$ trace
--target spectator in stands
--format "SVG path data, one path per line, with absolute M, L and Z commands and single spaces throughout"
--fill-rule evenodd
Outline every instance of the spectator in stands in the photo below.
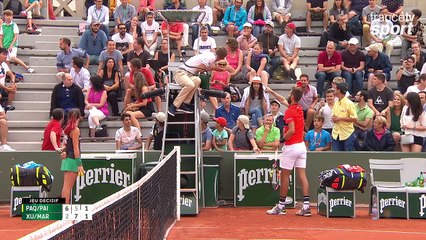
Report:
M 93 21 L 97 21 L 101 23 L 103 25 L 99 28 L 108 36 L 109 36 L 109 11 L 108 7 L 102 4 L 104 2 L 101 0 L 94 0 L 95 5 L 90 6 L 88 9 L 87 18 L 86 23 L 87 21 L 87 26 L 91 26 L 90 25 Z
M 13 12 L 10 10 L 4 10 L 4 16 L 5 20 L 0 29 L 0 47 L 6 48 L 8 51 L 7 59 L 6 60 L 8 64 L 11 60 L 12 61 L 18 64 L 26 69 L 28 73 L 33 73 L 34 69 L 30 67 L 17 57 L 17 51 L 18 41 L 19 29 L 17 25 L 13 20 Z
M 401 128 L 404 132 L 404 136 L 410 134 L 414 135 L 414 139 L 413 143 L 405 144 L 401 144 L 401 148 L 403 152 L 421 152 L 424 143 L 424 139 L 426 136 L 426 113 L 423 108 L 419 95 L 412 92 L 407 94 L 406 100 L 406 104 L 402 110 L 400 124 L 401 122 Z
M 418 93 L 422 91 L 426 91 L 426 74 L 424 73 L 419 76 L 419 81 L 417 85 L 413 85 L 407 88 L 407 89 L 406 93 L 413 92 Z
M 365 54 L 358 49 L 358 38 L 351 38 L 348 42 L 348 49 L 341 51 L 342 61 L 342 76 L 345 80 L 348 85 L 350 95 L 353 96 L 359 91 L 363 89 L 363 73 L 365 66 Z
M 371 43 L 371 39 L 370 30 L 372 21 L 376 19 L 380 13 L 381 7 L 377 4 L 377 0 L 369 0 L 369 5 L 364 7 L 362 10 L 362 16 L 363 32 L 363 36 L 365 44 L 366 45 L 370 45 Z
M 215 117 L 217 118 L 222 117 L 226 119 L 227 124 L 225 128 L 228 132 L 229 134 L 232 130 L 232 128 L 236 126 L 238 117 L 240 116 L 240 108 L 231 103 L 231 97 L 230 93 L 227 92 L 225 98 L 221 99 L 222 104 L 215 112 Z
M 263 53 L 263 49 L 261 43 L 255 43 L 254 47 L 253 48 L 248 54 L 246 60 L 246 68 L 248 72 L 247 75 L 247 79 L 249 79 L 249 83 L 252 81 L 255 76 L 260 77 L 263 85 L 267 87 L 269 75 L 265 69 L 268 62 L 268 55 Z
M 264 30 L 266 23 L 272 21 L 272 17 L 271 13 L 269 9 L 266 5 L 264 0 L 255 0 L 255 5 L 248 9 L 247 20 L 253 27 L 253 35 L 257 38 L 259 34 L 261 34 Z
M 99 56 L 98 61 L 99 62 L 97 72 L 98 72 L 102 69 L 103 69 L 105 63 L 108 58 L 113 58 L 117 64 L 115 70 L 117 70 L 120 72 L 121 76 L 125 76 L 123 74 L 123 57 L 122 53 L 118 50 L 116 48 L 116 43 L 112 40 L 108 40 L 107 42 L 107 46 L 106 50 L 102 51 Z
M 252 25 L 249 23 L 245 23 L 243 27 L 243 31 L 242 31 L 240 36 L 237 37 L 237 41 L 239 45 L 239 47 L 243 52 L 244 56 L 248 56 L 247 55 L 250 49 L 254 47 L 254 45 L 257 41 L 257 38 L 252 35 Z
M 393 151 L 396 145 L 393 137 L 391 131 L 386 128 L 386 118 L 382 116 L 379 116 L 374 119 L 373 128 L 369 129 L 367 132 L 361 149 L 364 151 Z
M 144 49 L 149 52 L 150 52 L 151 55 L 155 55 L 151 53 L 154 53 L 157 48 L 157 41 L 159 30 L 159 24 L 155 21 L 153 12 L 148 12 L 146 15 L 146 21 L 144 21 L 141 25 L 142 33 L 142 37 L 145 43 Z
M 218 90 L 220 91 L 224 91 L 225 89 L 229 89 L 229 86 L 231 74 L 225 69 L 229 66 L 225 59 L 224 60 L 218 61 L 217 64 L 220 68 L 220 70 L 214 70 L 213 69 L 211 78 L 209 79 L 210 85 L 210 89 Z M 218 102 L 216 97 L 212 97 L 210 96 L 209 98 L 215 112 L 218 107 Z
M 103 81 L 101 77 L 96 75 L 92 77 L 91 76 L 90 81 L 91 87 L 89 88 L 85 97 L 85 114 L 88 118 L 89 132 L 89 137 L 95 137 L 95 131 L 100 131 L 103 129 L 100 124 L 100 121 L 106 118 L 109 114 L 108 106 L 107 101 L 107 93 L 103 84 Z
M 114 34 L 111 38 L 111 40 L 115 42 L 115 49 L 121 52 L 121 54 L 123 57 L 123 62 L 121 63 L 126 64 L 127 62 L 127 54 L 133 50 L 133 47 L 134 39 L 132 35 L 126 32 L 126 27 L 124 23 L 121 23 L 117 25 L 118 29 L 118 33 Z
M 133 17 L 137 15 L 137 12 L 135 8 L 132 4 L 128 3 L 128 0 L 120 0 L 121 4 L 115 8 L 114 17 L 117 26 L 121 23 L 125 23 L 131 20 L 132 18 Z M 116 31 L 117 33 L 117 28 Z
M 146 99 L 142 99 L 140 95 L 149 92 L 149 87 L 144 76 L 141 72 L 136 72 L 134 75 L 135 87 L 134 92 L 135 90 L 135 95 L 136 101 L 132 103 L 127 104 L 123 110 L 123 112 L 130 114 L 131 118 L 132 125 L 140 129 L 140 124 L 138 120 L 144 118 L 151 117 L 153 112 L 155 112 L 154 105 L 151 98 Z
M 61 72 L 57 74 L 57 78 L 61 78 L 62 82 L 55 85 L 52 91 L 51 98 L 50 117 L 54 109 L 58 108 L 62 108 L 65 114 L 64 117 L 64 123 L 68 122 L 67 121 L 68 113 L 71 109 L 76 108 L 80 109 L 80 113 L 84 114 L 84 110 L 85 106 L 84 96 L 82 90 L 78 85 L 74 83 L 71 74 Z
M 7 144 L 8 136 L 8 126 L 7 117 L 6 113 L 2 107 L 0 105 L 0 133 L 1 139 L 0 152 L 5 152 L 16 151 L 16 150 L 12 148 Z
M 83 93 L 86 93 L 90 86 L 90 73 L 87 69 L 83 67 L 83 59 L 79 57 L 73 57 L 72 62 L 72 67 L 70 71 L 70 73 L 73 79 L 73 82 L 78 85 L 82 89 Z
M 200 115 L 200 118 L 201 122 L 200 122 L 202 134 L 202 149 L 203 151 L 207 151 L 211 150 L 212 146 L 212 143 L 213 135 L 212 131 L 208 125 L 208 124 L 210 117 L 208 113 L 204 112 L 203 111 Z
M 159 75 L 158 75 L 161 79 L 160 78 L 158 82 L 163 83 L 167 83 L 169 82 L 168 77 L 168 66 L 169 60 L 168 53 L 169 49 L 168 40 L 166 39 L 162 39 L 161 42 L 161 50 L 157 51 L 154 56 L 154 60 L 158 61 L 159 65 Z M 175 60 L 175 56 L 174 52 L 170 52 L 170 62 L 174 62 Z
M 169 23 L 169 25 L 167 28 L 167 24 L 164 20 L 161 25 L 162 36 L 163 40 L 169 38 L 172 44 L 176 44 L 178 55 L 179 53 L 180 61 L 183 61 L 182 50 L 184 45 L 183 40 L 183 24 L 181 23 L 173 22 Z
M 161 150 L 163 145 L 162 141 L 163 139 L 164 123 L 166 119 L 166 115 L 162 112 L 157 112 L 159 113 L 154 113 L 151 115 L 155 118 L 155 122 L 147 138 L 147 140 L 146 149 L 150 149 L 151 143 L 153 140 L 153 150 Z
M 328 23 L 328 11 L 327 13 L 328 8 L 328 4 L 327 0 L 307 0 L 306 6 L 307 10 L 306 24 L 308 33 L 312 33 L 313 32 L 311 28 L 312 19 L 321 19 L 322 17 L 323 23 L 323 27 L 324 31 L 327 31 Z
M 139 0 L 139 5 L 138 12 L 139 18 L 143 21 L 145 21 L 145 19 L 149 12 L 151 12 L 155 11 L 155 4 L 156 0 Z
M 365 74 L 364 78 L 368 79 L 368 83 L 367 87 L 369 90 L 372 86 L 372 80 L 375 74 L 378 73 L 382 73 L 385 77 L 385 81 L 390 79 L 390 73 L 392 69 L 392 65 L 391 65 L 389 57 L 380 51 L 380 46 L 377 44 L 371 44 L 370 46 L 366 47 L 367 53 L 366 57 Z
M 353 123 L 357 121 L 357 116 L 356 112 L 355 107 L 352 101 L 348 99 L 345 95 L 348 89 L 346 83 L 339 83 L 336 87 L 335 94 L 338 99 L 335 104 L 332 110 L 333 131 L 332 132 L 332 151 L 354 151 L 355 131 Z
M 304 139 L 306 147 L 309 151 L 326 151 L 331 150 L 331 142 L 332 142 L 330 133 L 327 131 L 323 129 L 324 117 L 320 115 L 316 115 L 318 116 L 315 116 L 313 124 L 314 124 L 314 129 L 308 131 L 305 136 Z
M 244 82 L 245 76 L 244 72 L 247 70 L 243 69 L 243 65 L 244 59 L 243 52 L 239 49 L 237 40 L 235 38 L 231 37 L 232 38 L 228 38 L 226 43 L 227 47 L 228 55 L 227 53 L 226 59 L 229 65 L 235 70 L 231 75 L 231 82 L 233 83 L 237 83 Z
M 418 83 L 419 79 L 419 73 L 420 73 L 415 67 L 414 69 L 415 59 L 413 56 L 408 56 L 410 57 L 405 57 L 402 63 L 402 65 L 398 70 L 396 75 L 396 79 L 398 82 L 398 89 L 403 95 L 406 92 L 408 87 L 414 85 L 414 83 Z
M 411 47 L 414 54 L 414 50 L 412 45 L 414 42 L 419 43 L 419 47 L 420 46 L 425 44 L 423 39 L 424 27 L 423 23 L 419 20 L 422 15 L 422 13 L 420 9 L 414 9 L 410 11 L 414 16 L 412 22 L 406 22 L 405 29 L 405 30 L 402 35 L 401 58 L 402 59 L 408 56 L 408 49 Z M 410 23 L 412 27 L 410 29 Z M 424 59 L 422 59 L 423 61 L 424 63 Z
M 215 63 L 224 59 L 227 54 L 227 50 L 223 47 L 219 47 L 215 53 L 209 52 L 201 55 L 197 55 L 192 57 L 186 61 L 186 63 L 181 65 L 175 74 L 175 80 L 182 88 L 178 95 L 168 109 L 168 114 L 174 116 L 176 111 L 180 111 L 186 113 L 194 113 L 189 104 L 192 100 L 196 90 L 200 87 L 201 79 L 197 76 L 199 72 L 205 71 L 220 70 L 220 67 Z M 232 67 L 228 66 L 226 70 L 232 73 L 234 70 Z M 192 67 L 187 66 L 196 66 L 196 68 Z
M 131 67 L 130 61 L 133 59 L 137 58 L 141 60 L 142 66 L 142 67 L 146 67 L 147 62 L 150 57 L 150 53 L 146 50 L 145 49 L 145 44 L 144 40 L 140 37 L 138 38 L 136 38 L 134 42 L 132 51 L 131 51 L 128 53 L 127 64 L 129 70 Z
M 249 118 L 245 115 L 240 115 L 237 121 L 237 125 L 233 128 L 230 136 L 228 142 L 228 148 L 230 151 L 241 150 L 252 150 L 256 153 L 260 153 L 260 150 L 257 145 L 255 139 L 253 132 L 250 128 L 249 122 L 250 122 Z
M 347 9 L 348 7 L 349 13 L 348 12 L 349 19 L 357 15 L 361 19 L 363 8 L 369 5 L 369 0 L 348 0 L 345 2 L 346 4 Z
M 356 102 L 355 107 L 357 115 L 357 119 L 354 123 L 355 131 L 356 136 L 355 134 L 356 139 L 364 140 L 366 134 L 368 130 L 372 127 L 372 123 L 374 114 L 373 112 L 368 105 L 368 98 L 369 100 L 368 92 L 365 90 L 360 90 L 355 96 L 355 100 Z M 355 142 L 355 145 L 358 146 L 358 142 Z
M 139 17 L 137 16 L 133 16 L 131 20 L 125 23 L 126 29 L 126 33 L 130 34 L 133 38 L 133 40 L 137 38 L 142 36 L 142 29 L 140 25 L 139 24 Z
M 197 20 L 197 22 L 192 24 L 192 42 L 194 49 L 195 47 L 195 42 L 198 37 L 199 39 L 199 35 L 200 27 L 206 27 L 207 29 L 208 34 L 210 35 L 211 31 L 211 27 L 213 22 L 213 11 L 211 7 L 207 5 L 206 4 L 207 0 L 198 0 L 198 5 L 192 8 L 192 10 L 196 10 L 205 12 L 205 16 L 201 19 L 201 15 Z
M 105 65 L 102 70 L 98 72 L 98 74 L 103 80 L 103 84 L 107 93 L 107 100 L 108 104 L 111 108 L 112 112 L 112 116 L 119 116 L 118 97 L 120 84 L 119 83 L 119 75 L 117 71 L 116 69 L 115 71 L 115 60 L 112 58 L 108 58 Z
M 393 138 L 396 144 L 396 148 L 399 149 L 400 147 L 400 141 L 401 135 L 402 133 L 400 120 L 401 118 L 402 109 L 405 104 L 405 100 L 404 96 L 400 93 L 395 92 L 394 95 L 393 104 L 386 113 L 386 117 L 387 123 L 386 128 L 387 128 L 392 132 Z
M 43 136 L 43 141 L 41 149 L 43 151 L 49 150 L 52 151 L 56 151 L 60 153 L 64 150 L 62 149 L 61 144 L 61 140 L 62 130 L 61 126 L 63 122 L 64 118 L 64 113 L 63 109 L 59 108 L 52 110 L 52 118 L 45 128 Z
M 226 9 L 231 6 L 233 1 L 229 0 L 214 0 L 213 11 L 213 21 L 212 26 L 218 26 L 218 20 L 219 22 L 223 19 Z
M 235 0 L 233 5 L 227 8 L 224 15 L 223 20 L 223 24 L 225 27 L 225 31 L 228 35 L 230 37 L 236 37 L 240 35 L 240 33 L 243 29 L 243 25 L 246 23 L 247 19 L 247 14 L 246 10 L 241 7 L 243 3 L 243 0 Z
M 130 114 L 126 113 L 121 114 L 121 119 L 123 127 L 122 127 L 116 131 L 115 137 L 116 145 L 116 150 L 136 150 L 141 148 L 142 146 L 142 141 L 141 137 L 142 137 L 141 133 L 139 129 L 133 126 L 131 126 L 131 118 Z M 149 145 L 146 147 L 149 148 Z
M 265 92 L 265 89 L 260 77 L 256 76 L 253 79 L 249 87 L 245 88 L 243 96 L 240 104 L 240 108 L 244 108 L 244 114 L 252 117 L 252 123 L 251 125 L 254 131 L 259 127 L 263 125 L 263 116 L 269 112 L 269 94 Z
M 66 38 L 61 38 L 59 41 L 59 47 L 61 50 L 57 55 L 56 61 L 56 65 L 58 70 L 58 72 L 70 72 L 70 71 L 72 67 L 72 59 L 75 57 L 79 57 L 85 59 L 86 59 L 84 66 L 87 70 L 90 62 L 90 56 L 79 49 L 72 48 L 70 39 Z
M 319 106 L 317 110 L 316 115 L 320 115 L 324 118 L 324 122 L 322 127 L 323 129 L 331 134 L 332 133 L 333 123 L 331 119 L 332 117 L 332 110 L 334 106 L 336 97 L 335 96 L 335 89 L 331 88 L 326 91 L 326 97 L 319 100 Z
M 3 98 L 7 98 L 7 106 L 4 108 L 6 109 L 0 108 L 0 111 L 5 111 L 5 112 L 13 110 L 15 110 L 15 106 L 12 105 L 16 94 L 17 88 L 15 80 L 15 76 L 13 73 L 9 68 L 8 63 L 7 65 L 6 61 L 9 51 L 5 48 L 0 48 L 0 100 L 2 103 L 5 100 L 1 100 Z M 10 84 L 6 84 L 6 77 L 7 75 L 10 79 Z
M 280 144 L 280 132 L 278 128 L 274 126 L 274 117 L 269 113 L 263 116 L 263 125 L 259 127 L 256 131 L 256 142 L 259 148 L 262 150 L 277 151 Z
M 276 126 L 280 131 L 280 143 L 284 143 L 283 132 L 285 124 L 284 120 L 284 116 L 282 112 L 280 110 L 281 105 L 281 101 L 277 99 L 271 100 L 270 105 L 270 109 L 271 109 L 270 113 L 274 118 L 274 126 Z M 288 105 L 288 101 L 283 98 L 285 101 L 287 107 Z M 267 91 L 273 95 L 274 95 L 270 90 L 269 88 Z
M 225 118 L 221 117 L 217 118 L 213 120 L 217 123 L 215 125 L 215 130 L 213 130 L 212 135 L 212 146 L 214 150 L 221 151 L 221 152 L 227 150 L 228 133 L 224 128 L 226 127 L 227 123 Z
M 171 0 L 165 0 L 163 4 L 163 9 L 167 9 L 167 8 L 171 7 L 173 1 Z M 184 8 L 186 8 L 186 5 L 185 0 L 180 0 L 179 2 L 181 7 L 182 6 Z
M 106 46 L 107 40 L 107 36 L 103 31 L 99 31 L 100 26 L 100 22 L 95 20 L 96 21 L 92 21 L 91 27 L 83 33 L 79 43 L 79 49 L 83 50 L 84 52 L 90 56 L 90 64 L 98 64 L 98 60 L 99 56 Z
M 42 1 L 36 0 L 24 0 L 24 5 L 25 9 L 21 12 L 21 15 L 27 18 L 27 31 L 32 31 L 37 30 L 33 28 L 33 17 L 39 17 L 41 16 L 41 12 L 40 12 L 42 4 Z
M 319 47 L 325 47 L 328 41 L 333 41 L 336 45 L 338 49 L 346 49 L 348 45 L 348 40 L 352 38 L 351 30 L 347 23 L 347 15 L 338 15 L 337 20 L 335 23 L 331 24 L 329 32 L 325 31 L 321 37 Z
M 376 117 L 377 116 L 386 116 L 386 112 L 388 111 L 390 106 L 392 106 L 393 102 L 392 101 L 394 97 L 392 89 L 386 86 L 385 85 L 386 78 L 385 78 L 384 74 L 380 73 L 375 73 L 373 79 L 372 78 L 373 86 L 373 87 L 368 90 L 369 98 L 368 102 L 369 106 L 373 111 Z
M 399 20 L 399 16 L 401 15 L 404 16 L 403 0 L 382 0 L 381 3 L 382 8 L 384 8 L 388 9 L 389 12 L 391 17 L 392 22 L 396 24 L 404 24 L 404 21 L 400 22 Z
M 336 77 L 340 77 L 341 75 L 342 58 L 340 53 L 336 51 L 336 46 L 334 42 L 330 41 L 326 45 L 326 50 L 319 53 L 318 60 L 318 64 L 317 71 L 315 77 L 317 80 L 317 88 L 319 97 L 323 96 L 324 86 L 325 81 L 332 81 Z
M 299 59 L 298 55 L 301 47 L 301 40 L 295 33 L 296 29 L 296 25 L 292 22 L 287 24 L 284 28 L 284 34 L 279 37 L 278 46 L 279 51 L 281 56 L 281 62 L 283 63 L 285 71 L 289 72 L 290 76 L 293 80 L 297 80 L 297 76 L 296 76 L 295 72 Z
M 284 26 L 288 23 L 291 18 L 291 14 L 293 2 L 293 0 L 273 0 L 272 3 L 272 15 L 273 19 L 279 23 L 280 25 Z
M 346 15 L 346 17 L 349 12 L 345 5 L 345 1 L 343 0 L 334 0 L 333 5 L 331 9 L 329 9 L 329 20 L 331 25 L 337 22 L 338 22 L 338 20 L 339 16 Z M 345 19 L 348 20 L 348 19 L 349 18 Z
M 208 36 L 209 32 L 208 28 L 204 26 L 203 25 L 200 29 L 200 37 L 194 40 L 193 49 L 195 51 L 194 53 L 195 55 L 202 54 L 206 52 L 214 52 L 216 49 L 216 42 L 214 38 Z M 204 1 L 206 0 L 202 0 L 200 1 Z
M 267 71 L 270 77 L 271 76 L 273 75 L 273 73 L 280 64 L 280 56 L 275 56 L 277 52 L 279 52 L 278 46 L 278 42 L 279 38 L 278 36 L 274 34 L 274 23 L 271 21 L 267 21 L 265 25 L 263 33 L 262 33 L 257 37 L 257 41 L 259 44 L 260 42 L 263 49 L 263 53 L 269 56 L 270 60 L 270 63 L 271 67 L 269 67 Z
M 412 52 L 411 56 L 415 57 L 416 62 L 415 64 L 415 68 L 421 72 L 423 66 L 426 61 L 426 53 L 422 50 L 422 46 L 419 42 L 415 41 L 414 40 L 411 44 L 411 48 Z M 426 72 L 426 69 L 425 70 Z
M 306 132 L 311 128 L 312 122 L 314 118 L 315 112 L 315 107 L 318 102 L 318 96 L 317 89 L 313 86 L 309 84 L 309 78 L 307 74 L 302 74 L 300 77 L 300 84 L 301 89 L 303 92 L 303 94 L 299 102 L 299 104 L 302 108 L 304 113 L 305 125 L 305 130 Z
M 425 112 L 426 112 L 426 91 L 422 91 L 418 93 L 419 97 L 420 97 L 421 103 Z
M 181 31 L 174 31 L 177 33 L 182 36 L 181 37 L 182 43 L 184 47 L 185 47 L 189 46 L 188 42 L 189 34 L 189 25 L 186 23 L 173 23 L 176 24 L 181 25 L 183 30 L 179 29 Z M 178 0 L 172 0 L 172 2 L 170 6 L 165 9 L 170 10 L 186 10 L 186 8 L 183 4 L 182 6 L 182 2 Z M 164 38 L 168 36 L 164 36 L 163 25 L 161 25 L 162 29 L 163 37 Z M 170 29 L 172 29 L 172 23 L 170 26 Z
M 392 21 L 388 20 L 389 12 L 387 8 L 382 8 L 380 11 L 380 17 L 374 20 L 372 20 L 371 25 L 370 35 L 372 43 L 377 43 L 380 47 L 381 52 L 385 47 L 385 52 L 390 58 L 394 46 L 401 46 L 401 41 L 399 37 L 397 38 L 391 33 L 392 31 L 386 29 L 392 29 L 393 25 Z

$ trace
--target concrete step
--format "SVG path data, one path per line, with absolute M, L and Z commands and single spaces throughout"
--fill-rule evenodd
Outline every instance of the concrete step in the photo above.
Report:
M 57 35 L 44 35 L 46 34 L 38 35 L 21 35 L 23 34 L 19 35 L 19 44 L 22 45 L 31 46 L 35 46 L 36 48 L 36 42 L 39 41 L 46 41 L 55 42 L 59 43 L 59 39 L 65 36 Z M 77 35 L 77 33 L 73 36 L 66 36 L 73 42 L 74 42 L 78 43 L 80 39 L 80 36 Z M 54 48 L 57 49 L 57 47 Z
M 56 78 L 56 73 L 25 73 L 23 74 L 24 78 L 24 82 L 27 83 L 58 83 L 58 81 Z
M 28 127 L 32 127 L 31 122 L 32 121 L 44 121 L 49 120 L 49 109 L 41 110 L 25 110 L 16 109 L 16 110 L 7 112 L 8 118 L 9 120 L 14 121 L 12 120 L 18 121 L 27 120 L 28 124 Z
M 13 142 L 25 141 L 34 142 L 39 141 L 42 139 L 44 130 L 10 130 L 9 128 L 8 137 L 8 141 Z
M 17 101 L 32 101 L 36 102 L 41 101 L 50 101 L 51 95 L 51 91 L 29 91 L 27 90 L 19 91 L 19 89 L 15 99 Z
M 57 73 L 57 69 L 56 66 L 38 66 L 32 65 L 34 66 L 30 66 L 34 69 L 34 73 L 39 73 L 39 74 L 43 73 L 44 74 L 46 73 L 51 74 L 55 74 Z M 20 73 L 22 73 L 24 69 L 21 66 L 17 65 L 11 64 L 11 70 Z
M 36 56 L 44 56 L 42 57 L 56 56 L 59 51 L 60 50 L 43 50 L 39 49 L 35 48 L 37 49 L 20 49 L 19 51 L 19 55 Z
M 52 82 L 46 83 L 25 82 L 24 82 L 20 83 L 18 83 L 18 88 L 21 90 L 52 90 L 57 83 Z
M 40 151 L 41 149 L 42 143 L 41 138 L 35 141 L 10 141 L 9 139 L 8 143 L 11 147 L 17 151 Z
M 54 20 L 44 19 L 36 19 L 37 26 L 41 27 L 48 26 L 62 27 L 69 26 L 73 26 L 78 27 L 80 22 L 81 22 L 85 21 L 78 17 L 57 17 L 57 19 L 53 21 Z M 19 25 L 26 25 L 26 19 L 21 19 L 15 18 L 14 21 Z
M 29 57 L 28 60 L 30 65 L 33 66 L 56 66 L 56 57 Z
M 15 129 L 20 129 L 22 130 L 27 129 L 40 130 L 44 130 L 49 121 L 49 120 L 45 115 L 45 120 L 33 120 L 29 121 L 23 120 L 8 120 L 8 126 L 10 130 Z M 7 113 L 11 113 L 11 111 Z
M 62 26 L 61 27 L 57 26 L 52 27 L 44 26 L 42 28 L 42 34 L 45 35 L 60 35 L 64 37 L 73 36 L 79 35 L 78 34 L 78 25 L 76 26 L 72 26 L 68 27 Z
M 36 101 L 38 102 L 32 101 L 14 101 L 13 103 L 15 106 L 17 110 L 49 110 L 50 108 L 50 98 L 49 101 Z M 7 113 L 11 113 L 11 111 Z M 18 92 L 20 92 L 19 89 Z

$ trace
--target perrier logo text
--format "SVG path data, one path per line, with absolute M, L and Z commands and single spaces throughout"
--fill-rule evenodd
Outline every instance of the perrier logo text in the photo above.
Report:
M 270 183 L 270 181 L 268 177 L 271 170 L 271 168 L 260 168 L 256 169 L 247 171 L 246 169 L 241 169 L 239 173 L 237 174 L 238 178 L 238 182 L 239 190 L 237 197 L 238 197 L 238 201 L 242 201 L 245 198 L 244 191 L 246 189 L 250 186 L 254 186 L 254 185 L 266 183 L 266 184 Z M 271 178 L 275 181 L 275 175 Z
M 342 198 L 330 199 L 329 202 L 330 210 L 328 211 L 332 212 L 334 207 L 339 206 L 346 206 L 350 208 L 352 208 L 352 201 L 344 197 Z
M 403 200 L 397 198 L 399 197 L 396 197 L 394 198 L 380 199 L 380 213 L 383 213 L 383 209 L 386 207 L 390 206 L 394 206 L 402 208 L 405 208 L 406 202 Z

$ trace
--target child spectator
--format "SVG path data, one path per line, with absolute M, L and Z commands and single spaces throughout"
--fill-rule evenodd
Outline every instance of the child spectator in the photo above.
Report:
M 150 149 L 150 147 L 152 140 L 154 141 L 153 148 L 155 150 L 161 150 L 162 148 L 162 142 L 163 136 L 164 124 L 166 117 L 165 113 L 161 112 L 157 112 L 159 113 L 153 113 L 152 115 L 155 119 L 155 123 L 152 128 L 152 129 L 147 138 L 147 140 L 146 149 Z
M 324 117 L 320 115 L 317 115 L 314 119 L 314 129 L 307 132 L 304 139 L 305 141 L 306 147 L 307 147 L 309 151 L 326 151 L 331 149 L 331 136 L 329 132 L 322 129 L 324 121 Z
M 326 99 L 321 98 L 319 104 L 320 107 L 318 109 L 317 114 L 321 115 L 324 119 L 323 124 L 323 129 L 330 133 L 331 134 L 333 126 L 333 123 L 331 119 L 332 115 L 332 109 L 334 106 L 335 100 L 335 96 L 334 89 L 328 89 L 326 93 Z
M 59 108 L 57 108 L 52 111 L 52 119 L 47 125 L 44 132 L 43 137 L 43 141 L 41 150 L 46 151 L 44 150 L 48 150 L 62 152 L 62 148 L 60 146 L 60 142 L 62 133 L 62 129 L 61 126 L 64 119 L 64 113 L 63 109 Z
M 226 127 L 227 123 L 226 119 L 222 117 L 221 117 L 213 119 L 216 121 L 216 128 L 213 132 L 213 137 L 212 141 L 214 149 L 218 151 L 226 151 L 227 149 L 228 132 L 223 128 Z

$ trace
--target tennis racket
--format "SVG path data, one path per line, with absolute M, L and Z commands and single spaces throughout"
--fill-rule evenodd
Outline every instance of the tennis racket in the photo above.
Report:
M 272 189 L 276 191 L 277 190 L 280 188 L 281 176 L 281 171 L 278 157 L 277 156 L 277 151 L 276 151 L 273 159 L 271 160 L 273 161 L 272 168 L 269 173 L 269 178 L 271 183 Z

